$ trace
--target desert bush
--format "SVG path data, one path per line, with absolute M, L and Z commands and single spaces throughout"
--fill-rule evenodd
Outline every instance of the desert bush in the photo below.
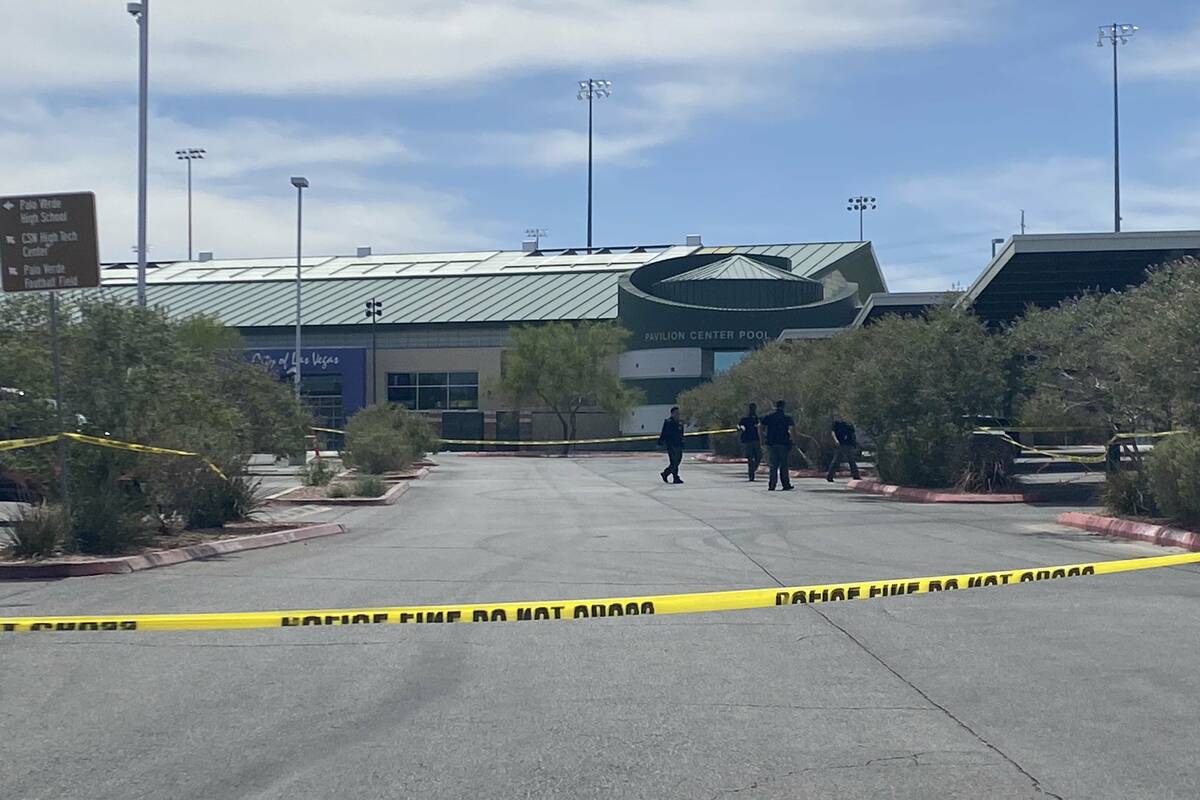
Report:
M 1159 515 L 1158 505 L 1150 486 L 1150 482 L 1144 470 L 1125 470 L 1111 473 L 1107 476 L 1102 495 L 1105 506 L 1113 513 L 1125 516 L 1134 516 L 1155 517 Z
M 339 472 L 328 460 L 320 459 L 315 459 L 306 465 L 301 474 L 302 483 L 306 486 L 325 486 L 331 483 Z
M 44 504 L 23 509 L 17 518 L 9 523 L 10 540 L 3 549 L 10 555 L 17 558 L 38 558 L 51 556 L 63 549 L 69 549 L 71 534 L 71 519 L 65 508 L 59 505 Z
M 1200 525 L 1200 434 L 1194 433 L 1165 437 L 1154 448 L 1146 460 L 1147 484 L 1160 512 L 1174 521 L 1186 525 Z
M 347 422 L 345 459 L 347 464 L 363 472 L 375 474 L 405 469 L 426 453 L 437 448 L 437 441 L 430 426 L 424 418 L 397 405 L 376 405 L 358 412 Z
M 334 483 L 328 488 L 327 496 L 336 499 L 350 498 L 353 494 L 351 487 L 344 483 Z
M 365 497 L 381 497 L 387 492 L 388 488 L 386 484 L 379 478 L 375 476 L 363 476 L 354 480 L 351 485 L 351 490 L 354 496 Z

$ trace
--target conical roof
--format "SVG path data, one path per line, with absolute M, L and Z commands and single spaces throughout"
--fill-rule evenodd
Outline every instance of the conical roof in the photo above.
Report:
M 704 281 L 711 280 L 763 280 L 796 281 L 804 282 L 810 280 L 744 255 L 736 254 L 723 259 L 665 279 L 659 283 Z

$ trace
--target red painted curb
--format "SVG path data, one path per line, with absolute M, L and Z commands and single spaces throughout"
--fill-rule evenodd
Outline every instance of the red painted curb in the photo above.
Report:
M 914 502 L 937 503 L 1022 503 L 1028 499 L 1023 494 L 1006 494 L 964 493 L 923 489 L 886 484 L 871 480 L 851 480 L 845 485 L 848 490 L 862 493 L 875 494 Z
M 133 556 L 107 558 L 89 562 L 50 562 L 38 564 L 0 564 L 0 580 L 57 578 L 126 573 L 170 565 L 213 556 L 270 547 L 315 538 L 346 533 L 344 524 L 325 523 L 269 533 L 221 540 Z
M 1066 512 L 1058 516 L 1057 520 L 1059 524 L 1075 527 L 1111 536 L 1149 542 L 1157 545 L 1177 547 L 1193 551 L 1200 551 L 1200 533 L 1155 524 L 1079 512 Z

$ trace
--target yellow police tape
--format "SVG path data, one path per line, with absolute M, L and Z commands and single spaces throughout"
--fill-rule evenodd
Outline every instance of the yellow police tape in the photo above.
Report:
M 13 450 L 41 446 L 53 443 L 63 439 L 83 444 L 140 453 L 198 458 L 211 470 L 225 481 L 229 478 L 213 463 L 208 461 L 200 454 L 195 452 L 151 446 L 105 438 L 90 436 L 73 432 L 64 433 L 38 437 L 0 441 L 0 451 Z
M 554 446 L 617 443 L 643 441 L 653 441 L 659 438 L 658 434 L 632 436 L 566 440 L 487 440 L 439 438 L 442 444 L 464 445 L 534 446 Z M 686 432 L 683 436 L 696 436 L 737 432 L 738 428 L 725 428 L 700 431 Z M 344 430 L 311 426 L 310 430 L 339 434 L 345 434 Z
M 1000 439 L 1024 452 L 1045 456 L 1051 459 L 1083 464 L 1097 464 L 1104 463 L 1107 459 L 1107 455 L 1085 456 L 1068 454 L 1060 451 L 1054 451 L 1036 448 L 1019 442 L 1007 435 L 1006 430 L 1017 431 L 1028 431 L 1037 429 L 1019 428 L 1004 429 L 994 428 L 980 428 L 973 432 L 977 433 L 997 435 Z M 1128 440 L 1140 438 L 1159 438 L 1189 433 L 1185 429 L 1159 432 L 1140 432 L 1115 434 L 1103 445 L 1091 445 L 1107 447 Z
M 62 438 L 57 434 L 54 435 L 7 440 L 0 440 L 0 452 L 35 447 L 55 442 Z
M 1074 577 L 1108 574 L 1200 563 L 1200 552 L 1164 556 L 929 577 L 680 594 L 565 600 L 417 606 L 217 613 L 57 616 L 0 618 L 0 633 L 75 631 L 150 631 L 217 630 L 371 624 L 512 622 L 698 613 L 868 599 L 1019 584 Z

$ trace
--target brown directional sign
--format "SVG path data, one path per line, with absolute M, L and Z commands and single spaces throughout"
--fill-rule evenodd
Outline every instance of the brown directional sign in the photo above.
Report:
M 19 292 L 96 287 L 100 284 L 97 232 L 94 194 L 88 192 L 0 197 L 0 270 L 4 292 Z

